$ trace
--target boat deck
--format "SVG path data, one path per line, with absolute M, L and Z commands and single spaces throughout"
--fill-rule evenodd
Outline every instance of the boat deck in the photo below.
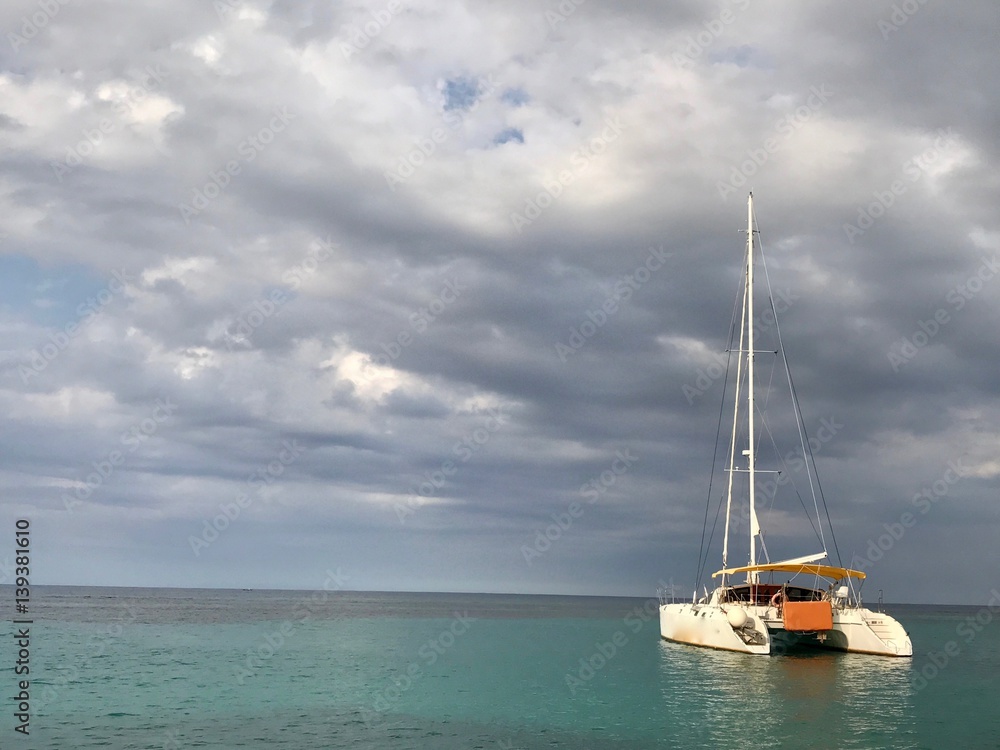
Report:
M 784 589 L 785 601 L 802 602 L 821 601 L 828 596 L 826 591 L 805 587 L 776 584 L 744 584 L 726 588 L 721 594 L 720 603 L 733 602 L 761 605 L 769 605 L 776 594 Z

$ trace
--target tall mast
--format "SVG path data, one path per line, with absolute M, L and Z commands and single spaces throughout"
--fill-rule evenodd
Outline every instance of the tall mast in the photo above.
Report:
M 734 475 L 737 470 L 736 459 L 736 451 L 739 420 L 739 405 L 741 394 L 743 355 L 745 345 L 747 302 L 748 289 L 744 285 L 744 294 L 741 309 L 740 334 L 736 360 L 737 368 L 734 398 L 733 423 L 728 466 L 728 478 L 726 518 L 723 549 L 722 566 L 724 570 L 728 567 L 728 552 Z M 720 585 L 725 588 L 726 582 L 726 577 L 724 573 Z
M 756 565 L 756 536 L 759 531 L 755 509 L 755 439 L 754 372 L 754 358 L 753 277 L 753 205 L 751 192 L 748 198 L 747 251 L 747 276 L 746 285 L 748 332 L 747 367 L 748 387 L 748 469 L 749 485 L 750 565 Z M 757 583 L 757 573 L 750 572 L 747 579 L 749 583 Z

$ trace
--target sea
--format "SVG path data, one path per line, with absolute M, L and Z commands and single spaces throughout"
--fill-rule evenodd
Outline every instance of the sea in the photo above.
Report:
M 656 599 L 427 593 L 56 587 L 33 587 L 29 611 L 0 622 L 0 748 L 45 750 L 227 748 L 504 750 L 702 748 L 805 748 L 1000 749 L 1000 599 L 982 607 L 885 605 L 909 629 L 916 653 L 912 660 L 812 651 L 760 658 L 672 644 L 659 638 Z M 14 601 L 14 590 L 2 586 L 3 603 Z

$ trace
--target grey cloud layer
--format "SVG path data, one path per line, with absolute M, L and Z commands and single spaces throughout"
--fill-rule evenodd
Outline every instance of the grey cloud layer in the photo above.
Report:
M 591 0 L 581 3 L 226 3 L 222 13 L 203 3 L 60 7 L 29 39 L 23 31 L 42 6 L 28 2 L 0 11 L 0 28 L 19 36 L 2 47 L 2 261 L 31 259 L 52 278 L 86 267 L 97 292 L 122 268 L 132 278 L 93 317 L 73 312 L 87 298 L 59 300 L 64 322 L 53 326 L 37 304 L 5 304 L 0 318 L 5 496 L 0 525 L 29 512 L 49 547 L 39 559 L 47 582 L 259 586 L 301 586 L 339 565 L 356 587 L 646 594 L 666 577 L 686 586 L 695 566 L 721 381 L 693 399 L 684 394 L 722 349 L 739 271 L 744 193 L 753 187 L 773 285 L 791 299 L 781 324 L 809 424 L 831 417 L 845 426 L 819 453 L 820 468 L 845 557 L 862 552 L 955 459 L 972 468 L 877 565 L 879 584 L 897 599 L 978 601 L 989 587 L 977 572 L 996 562 L 993 497 L 997 474 L 997 282 L 990 273 L 998 248 L 995 178 L 998 83 L 989 4 L 922 5 L 896 19 L 893 3 L 788 5 L 772 2 L 674 3 L 647 9 Z M 639 458 L 542 558 L 526 566 L 521 550 L 625 449 Z M 189 544 L 258 475 L 265 485 L 197 557 Z M 395 509 L 448 460 L 455 470 L 401 522 Z M 159 400 L 178 406 L 133 448 L 125 440 Z M 89 476 L 117 449 L 124 460 L 81 500 Z M 289 439 L 304 450 L 274 476 L 266 471 Z M 927 569 L 921 580 L 952 581 L 947 590 L 927 593 L 911 575 Z M 492 408 L 506 419 L 481 439 Z M 413 168 L 396 184 L 385 178 L 403 162 Z M 956 538 L 977 566 L 947 551 Z M 652 247 L 662 249 L 662 266 L 645 266 Z M 65 347 L 52 340 L 78 322 Z

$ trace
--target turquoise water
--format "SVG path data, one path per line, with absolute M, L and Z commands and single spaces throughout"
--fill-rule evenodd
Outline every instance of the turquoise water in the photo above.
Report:
M 418 594 L 309 593 L 51 588 L 32 592 L 30 739 L 14 733 L 13 700 L 8 698 L 0 722 L 1 748 L 456 748 L 668 748 L 713 747 L 806 748 L 1000 748 L 1000 716 L 995 708 L 1000 680 L 1000 608 L 887 606 L 909 628 L 917 655 L 912 661 L 816 652 L 769 658 L 743 656 L 665 643 L 658 636 L 654 600 L 603 598 Z M 3 696 L 15 696 L 13 625 L 2 623 Z

